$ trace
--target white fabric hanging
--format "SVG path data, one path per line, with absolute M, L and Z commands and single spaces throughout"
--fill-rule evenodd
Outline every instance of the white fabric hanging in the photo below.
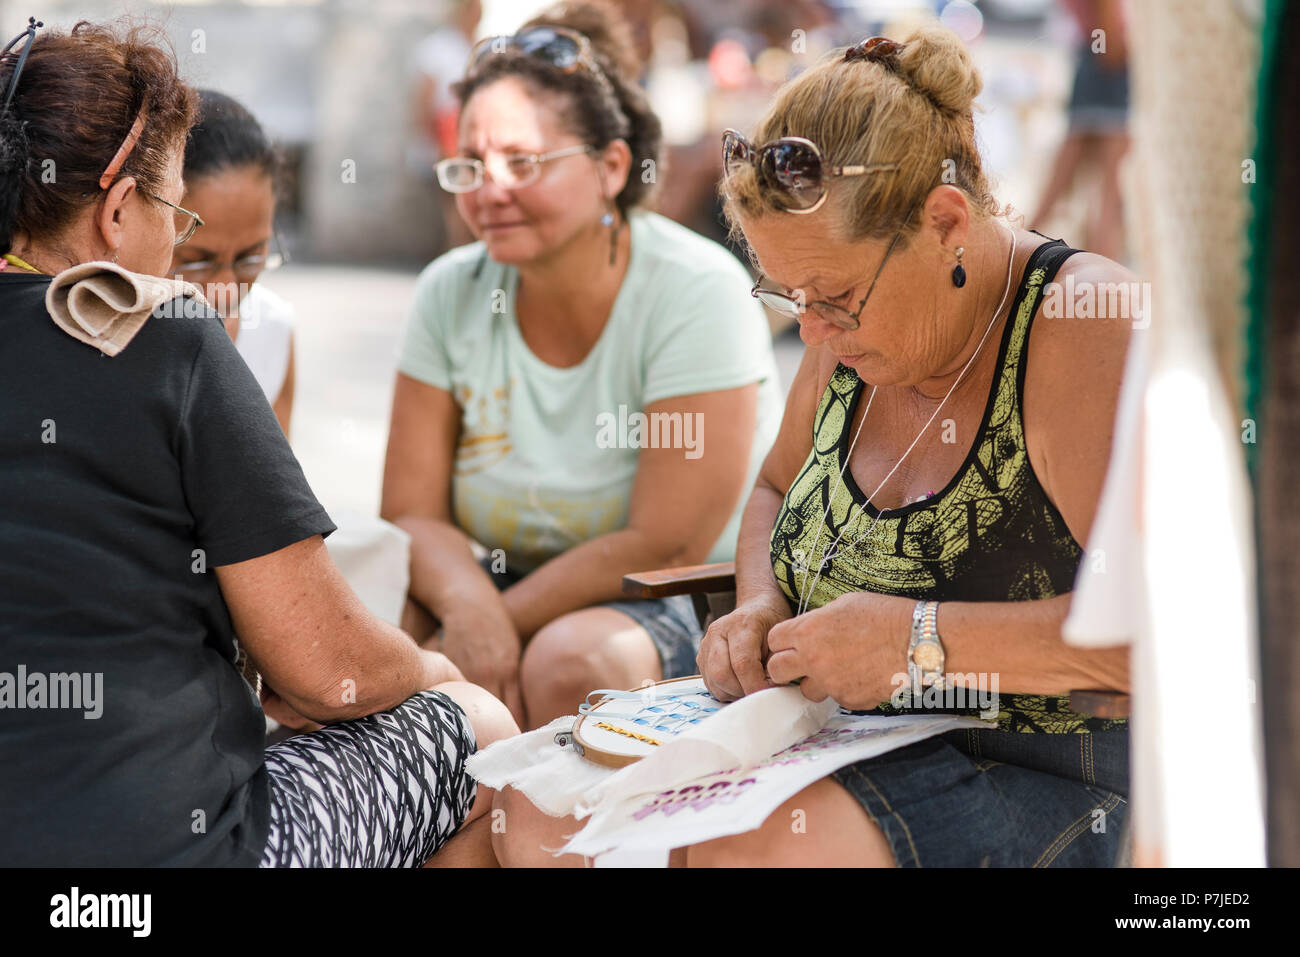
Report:
M 1251 5 L 1209 0 L 1145 0 L 1129 6 L 1133 88 L 1130 224 L 1140 252 L 1140 276 L 1151 283 L 1152 325 L 1135 331 L 1118 415 L 1111 465 L 1088 552 L 1105 556 L 1099 567 L 1085 559 L 1065 631 L 1067 641 L 1093 646 L 1133 640 L 1132 787 L 1136 863 L 1183 867 L 1262 866 L 1265 862 L 1263 757 L 1260 707 L 1255 690 L 1258 670 L 1257 615 L 1250 494 L 1242 443 L 1254 438 L 1236 410 L 1248 210 L 1244 161 L 1252 147 L 1258 25 L 1246 15 Z

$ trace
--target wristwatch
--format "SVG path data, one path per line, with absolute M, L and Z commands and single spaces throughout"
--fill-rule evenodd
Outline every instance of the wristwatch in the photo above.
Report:
M 944 690 L 944 676 L 945 653 L 937 628 L 937 615 L 938 601 L 918 601 L 913 612 L 911 637 L 908 653 L 909 678 L 914 689 L 933 686 L 938 690 Z

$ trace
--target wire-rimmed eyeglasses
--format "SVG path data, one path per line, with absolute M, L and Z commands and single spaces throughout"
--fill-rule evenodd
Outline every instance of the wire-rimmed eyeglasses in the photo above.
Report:
M 465 193 L 477 190 L 483 185 L 485 171 L 490 174 L 494 183 L 505 189 L 518 189 L 537 181 L 542 163 L 565 157 L 595 152 L 595 148 L 584 143 L 543 153 L 513 154 L 501 154 L 490 156 L 487 162 L 476 158 L 454 157 L 441 160 L 435 166 L 440 186 L 450 193 Z
M 228 263 L 237 281 L 252 282 L 264 271 L 277 269 L 289 260 L 285 251 L 278 231 L 274 231 L 272 235 L 273 248 L 269 252 L 243 256 Z M 204 283 L 219 273 L 226 264 L 220 260 L 210 259 L 187 262 L 178 262 L 172 272 L 179 277 L 197 283 Z
M 173 246 L 178 246 L 189 240 L 194 234 L 197 228 L 205 224 L 204 220 L 196 213 L 169 201 L 148 190 L 141 188 L 140 192 L 147 196 L 172 208 L 174 212 L 176 237 L 173 242 Z
M 833 303 L 820 300 L 807 304 L 801 291 L 799 296 L 775 289 L 761 288 L 761 284 L 765 276 L 760 272 L 751 290 L 751 295 L 778 314 L 786 318 L 798 319 L 807 311 L 811 311 L 820 319 L 848 331 L 860 329 L 860 317 L 874 289 L 878 279 L 904 232 L 915 210 L 914 206 L 894 237 L 873 277 L 866 293 L 853 312 Z

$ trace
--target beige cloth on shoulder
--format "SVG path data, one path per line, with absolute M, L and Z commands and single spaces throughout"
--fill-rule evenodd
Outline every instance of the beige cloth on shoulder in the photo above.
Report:
M 192 283 L 135 273 L 115 263 L 104 261 L 93 261 L 74 266 L 55 276 L 46 292 L 46 303 L 50 316 L 59 327 L 79 341 L 95 347 L 108 356 L 116 356 L 125 348 L 159 306 L 186 294 L 196 300 L 198 305 L 208 305 L 200 289 Z

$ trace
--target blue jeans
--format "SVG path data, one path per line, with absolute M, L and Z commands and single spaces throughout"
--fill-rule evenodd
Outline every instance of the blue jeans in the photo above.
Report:
M 899 866 L 1015 867 L 1112 866 L 1118 857 L 1128 808 L 1128 730 L 1070 734 L 1026 733 L 971 729 L 955 731 L 845 767 L 831 776 L 854 796 L 884 833 Z

